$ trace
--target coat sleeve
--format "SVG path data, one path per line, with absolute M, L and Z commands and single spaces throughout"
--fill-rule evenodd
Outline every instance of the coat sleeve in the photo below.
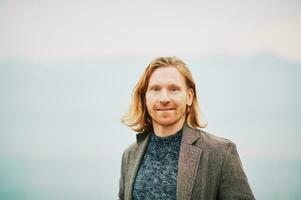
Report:
M 237 151 L 236 146 L 234 143 L 229 143 L 223 163 L 220 181 L 218 190 L 217 199 L 223 200 L 238 199 L 251 200 L 255 199 L 254 195 L 249 185 L 247 177 L 244 171 Z
M 125 151 L 122 156 L 121 166 L 121 170 L 119 182 L 119 187 L 118 198 L 119 200 L 123 200 L 124 198 L 125 177 L 124 172 L 125 174 Z

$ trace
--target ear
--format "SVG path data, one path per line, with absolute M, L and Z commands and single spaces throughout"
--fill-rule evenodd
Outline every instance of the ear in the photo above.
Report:
M 192 88 L 190 88 L 186 91 L 188 92 L 187 97 L 187 105 L 190 106 L 192 105 L 194 94 L 194 92 Z

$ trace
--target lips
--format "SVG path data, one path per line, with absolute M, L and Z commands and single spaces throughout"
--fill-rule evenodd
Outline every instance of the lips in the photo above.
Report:
M 155 110 L 159 111 L 167 111 L 174 110 L 174 108 L 159 108 Z

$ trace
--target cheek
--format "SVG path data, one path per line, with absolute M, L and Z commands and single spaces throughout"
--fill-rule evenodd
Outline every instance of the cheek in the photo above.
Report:
M 153 101 L 153 98 L 151 96 L 146 94 L 145 98 L 146 106 L 148 110 L 152 107 L 154 99 Z
M 175 99 L 175 102 L 180 106 L 185 106 L 183 105 L 187 106 L 186 105 L 189 101 L 189 97 L 185 95 L 183 95 L 179 96 L 179 97 Z

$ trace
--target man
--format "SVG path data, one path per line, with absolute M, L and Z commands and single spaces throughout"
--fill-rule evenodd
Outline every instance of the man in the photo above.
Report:
M 255 199 L 249 185 L 234 143 L 228 140 L 214 136 L 200 129 L 206 127 L 201 122 L 195 83 L 190 72 L 185 63 L 175 57 L 160 57 L 150 63 L 134 89 L 132 103 L 128 112 L 121 121 L 137 132 L 137 141 L 127 148 L 123 154 L 119 190 L 119 199 L 129 200 L 134 199 L 149 199 L 153 200 L 160 199 L 198 200 L 231 199 Z

